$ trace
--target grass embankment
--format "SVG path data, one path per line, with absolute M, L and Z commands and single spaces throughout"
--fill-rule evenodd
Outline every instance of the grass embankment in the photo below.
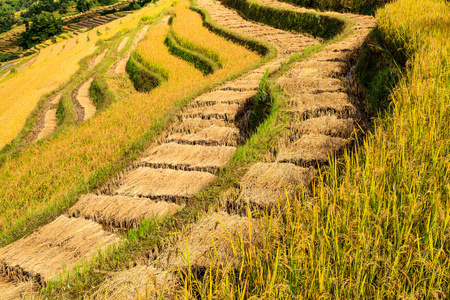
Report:
M 377 9 L 377 8 L 381 7 L 387 3 L 392 2 L 391 0 L 325 0 L 279 0 L 286 2 L 294 4 L 300 6 L 309 8 L 313 8 L 321 10 L 329 11 L 350 12 L 360 14 L 373 15 Z
M 234 298 L 260 297 L 270 299 L 288 298 L 389 299 L 407 298 L 424 299 L 442 299 L 450 294 L 450 265 L 448 245 L 450 241 L 450 190 L 448 184 L 450 177 L 450 132 L 448 120 L 450 113 L 450 54 L 450 39 L 445 24 L 450 23 L 450 8 L 447 2 L 436 0 L 399 0 L 378 11 L 379 29 L 384 38 L 397 45 L 404 45 L 406 54 L 410 57 L 409 67 L 391 95 L 392 103 L 388 113 L 376 119 L 374 128 L 358 146 L 355 153 L 345 153 L 344 157 L 324 170 L 311 195 L 305 194 L 287 204 L 279 216 L 265 216 L 262 243 L 248 250 L 241 266 L 235 271 L 212 270 L 206 272 L 205 283 L 197 286 L 203 295 L 227 296 Z
M 305 12 L 303 13 L 269 7 L 250 0 L 220 0 L 223 4 L 239 11 L 242 15 L 251 20 L 263 23 L 276 28 L 288 31 L 292 31 L 307 34 L 327 40 L 331 39 L 344 30 L 345 22 L 339 19 L 317 13 Z
M 142 92 L 147 92 L 158 86 L 163 82 L 167 80 L 168 72 L 167 70 L 152 68 L 152 65 L 138 53 L 134 52 L 130 57 L 128 61 L 126 66 L 126 70 L 136 90 Z
M 138 155 L 163 127 L 183 100 L 203 90 L 210 85 L 253 65 L 259 60 L 259 56 L 238 45 L 227 46 L 229 53 L 218 53 L 231 57 L 222 69 L 206 77 L 188 63 L 171 55 L 163 43 L 169 29 L 169 25 L 157 25 L 148 33 L 147 38 L 138 45 L 136 51 L 150 62 L 168 70 L 168 80 L 148 93 L 139 93 L 131 89 L 124 89 L 124 83 L 131 84 L 128 79 L 119 77 L 107 79 L 107 83 L 117 99 L 109 108 L 94 118 L 66 131 L 62 134 L 33 145 L 23 151 L 16 157 L 8 159 L 0 169 L 0 209 L 1 244 L 9 243 L 42 223 L 51 219 L 76 201 L 79 195 L 96 187 L 121 169 Z M 201 27 L 197 34 L 210 34 L 207 29 Z M 201 46 L 207 48 L 214 42 L 210 41 Z M 229 42 L 221 38 L 223 44 Z M 170 107 L 174 108 L 166 113 Z

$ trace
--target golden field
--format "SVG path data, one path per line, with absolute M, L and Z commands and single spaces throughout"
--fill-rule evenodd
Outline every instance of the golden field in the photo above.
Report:
M 89 182 L 100 176 L 113 165 L 128 157 L 140 139 L 149 131 L 152 126 L 156 126 L 171 105 L 189 95 L 200 92 L 205 87 L 252 66 L 260 60 L 259 56 L 238 45 L 229 46 L 225 49 L 232 52 L 234 60 L 224 64 L 223 69 L 211 75 L 205 76 L 190 64 L 169 54 L 163 42 L 170 26 L 160 24 L 151 28 L 146 37 L 138 46 L 136 50 L 147 60 L 169 71 L 168 81 L 148 93 L 140 93 L 128 88 L 132 85 L 127 78 L 119 77 L 107 78 L 107 81 L 117 100 L 106 110 L 90 120 L 70 129 L 57 136 L 32 145 L 14 158 L 7 160 L 0 169 L 0 234 L 5 234 L 9 229 L 26 220 L 50 211 L 60 211 L 68 196 L 85 191 Z M 145 9 L 146 13 L 139 12 L 140 16 L 156 15 L 164 7 L 160 4 L 157 8 Z M 205 48 L 213 47 L 217 40 L 205 40 L 201 46 Z M 210 35 L 209 31 L 199 25 L 197 35 Z M 61 59 L 56 57 L 36 65 L 33 70 L 40 66 Z M 139 22 L 139 18 L 132 19 L 130 16 L 129 26 L 136 26 Z M 113 36 L 111 28 L 104 36 Z M 194 21 L 201 25 L 201 18 Z M 222 38 L 222 43 L 231 43 Z M 182 8 L 187 9 L 185 1 Z M 166 2 L 165 7 L 169 6 L 170 2 Z M 82 48 L 87 48 L 90 42 Z M 225 55 L 220 51 L 218 55 Z

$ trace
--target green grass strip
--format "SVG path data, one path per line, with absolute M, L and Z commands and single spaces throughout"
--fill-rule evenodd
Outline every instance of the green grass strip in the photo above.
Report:
M 255 2 L 244 0 L 223 0 L 220 2 L 229 7 L 238 10 L 242 15 L 251 20 L 265 24 L 283 30 L 307 34 L 327 40 L 331 39 L 336 35 L 342 32 L 345 25 L 345 21 L 318 13 L 302 13 L 266 6 Z
M 158 86 L 163 82 L 167 80 L 167 71 L 161 71 L 161 68 L 151 68 L 149 63 L 145 64 L 145 59 L 138 54 L 137 52 L 133 52 L 128 61 L 126 66 L 126 70 L 129 75 L 132 82 L 136 90 L 140 92 L 148 92 Z
M 200 53 L 193 49 L 189 49 L 183 46 L 178 42 L 176 37 L 171 29 L 168 34 L 165 40 L 165 44 L 169 49 L 170 53 L 192 64 L 195 68 L 199 70 L 205 75 L 211 74 L 221 68 L 219 64 L 210 58 L 205 55 Z

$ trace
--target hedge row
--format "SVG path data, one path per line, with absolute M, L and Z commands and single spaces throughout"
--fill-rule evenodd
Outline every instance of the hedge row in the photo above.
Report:
M 327 40 L 331 39 L 342 31 L 345 25 L 344 21 L 331 17 L 317 13 L 302 13 L 269 7 L 253 2 L 245 0 L 220 0 L 223 4 L 231 8 L 238 10 L 242 15 L 251 20 L 269 25 L 269 26 L 283 30 L 304 33 Z
M 137 91 L 142 92 L 147 92 L 160 85 L 162 82 L 167 80 L 167 75 L 159 70 L 152 70 L 136 52 L 133 52 L 128 61 L 126 67 L 126 71 L 127 71 L 134 86 Z

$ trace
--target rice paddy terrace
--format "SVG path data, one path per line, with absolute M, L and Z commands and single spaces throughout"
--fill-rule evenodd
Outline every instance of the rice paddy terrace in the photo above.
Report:
M 206 41 L 218 37 L 201 26 L 200 15 L 181 2 L 171 9 L 170 15 L 156 22 L 142 26 L 132 34 L 120 37 L 121 28 L 114 29 L 114 47 L 91 49 L 77 79 L 73 74 L 37 96 L 42 100 L 23 143 L 35 152 L 56 152 L 57 157 L 82 142 L 93 143 L 85 152 L 75 153 L 68 160 L 83 158 L 79 163 L 54 160 L 53 168 L 66 168 L 87 178 L 102 159 L 114 161 L 118 156 L 94 158 L 89 151 L 127 152 L 113 149 L 114 143 L 129 148 L 128 136 L 140 133 L 153 124 L 145 116 L 161 117 L 170 106 L 152 99 L 179 99 L 190 93 L 199 93 L 195 86 L 210 88 L 176 111 L 174 120 L 157 135 L 141 155 L 120 174 L 106 180 L 96 189 L 88 189 L 56 216 L 33 232 L 0 248 L 0 293 L 8 299 L 31 295 L 32 291 L 60 279 L 62 275 L 76 270 L 77 266 L 95 259 L 98 254 L 127 243 L 126 232 L 146 220 L 163 221 L 185 210 L 189 210 L 194 198 L 220 179 L 228 164 L 250 137 L 249 122 L 255 102 L 261 95 L 260 83 L 269 72 L 286 99 L 279 112 L 287 119 L 266 158 L 252 163 L 230 192 L 224 194 L 220 204 L 161 244 L 154 257 L 111 275 L 89 296 L 96 299 L 133 299 L 141 296 L 175 298 L 187 280 L 179 277 L 200 276 L 215 266 L 236 268 L 242 259 L 241 250 L 262 242 L 263 220 L 242 213 L 248 206 L 262 211 L 274 209 L 280 198 L 290 198 L 300 191 L 310 188 L 321 167 L 329 163 L 329 156 L 338 156 L 351 145 L 360 120 L 360 112 L 352 100 L 342 79 L 349 71 L 361 46 L 376 23 L 373 17 L 350 14 L 320 13 L 272 0 L 256 2 L 261 8 L 286 10 L 295 15 L 310 14 L 332 22 L 342 22 L 344 34 L 334 40 L 324 41 L 326 34 L 290 31 L 260 23 L 254 15 L 234 10 L 240 1 L 198 0 L 196 11 L 201 11 L 209 28 L 231 39 L 221 39 L 222 47 L 234 47 L 230 57 L 224 58 L 226 52 Z M 105 80 L 112 92 L 130 101 L 118 101 L 105 108 L 95 103 L 90 92 L 95 80 Z M 241 46 L 233 44 L 231 40 L 278 54 L 236 78 L 223 82 L 228 77 L 254 65 L 261 57 Z M 132 63 L 139 67 L 136 77 L 157 83 L 148 94 L 133 90 L 139 83 L 137 79 L 132 83 L 126 76 L 127 71 L 132 79 Z M 54 134 L 60 126 L 57 115 L 58 105 L 73 109 L 71 127 Z M 293 56 L 311 48 L 319 50 L 283 69 Z M 205 62 L 216 62 L 214 74 L 206 75 L 199 68 Z M 170 48 L 167 37 L 171 30 L 183 54 Z M 44 58 L 40 56 L 30 69 L 54 60 L 50 55 Z M 25 160 L 46 160 L 25 151 Z M 55 198 L 71 191 L 61 189 L 46 197 Z M 136 28 L 141 15 L 127 16 Z M 80 175 L 63 175 L 65 181 L 77 181 Z M 8 175 L 14 163 L 4 162 L 2 167 Z M 2 216 L 1 221 L 12 220 L 18 211 Z M 64 183 L 54 176 L 46 184 L 57 181 L 61 187 Z M 232 56 L 239 52 L 246 57 L 236 57 L 234 66 Z M 173 2 L 167 1 L 161 4 L 169 9 Z M 204 31 L 198 35 L 193 34 L 193 28 Z M 113 144 L 100 144 L 102 137 Z M 46 209 L 37 205 L 28 209 Z M 149 101 L 149 106 L 136 106 Z M 164 11 L 161 7 L 153 17 Z M 130 125 L 129 120 L 142 125 Z M 81 165 L 90 170 L 78 170 Z M 35 194 L 30 186 L 28 193 Z

